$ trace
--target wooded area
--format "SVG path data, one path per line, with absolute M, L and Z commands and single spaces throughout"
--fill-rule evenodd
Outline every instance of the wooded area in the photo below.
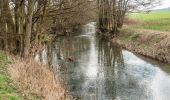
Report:
M 92 20 L 94 16 L 91 16 L 94 5 L 93 1 L 85 0 L 0 0 L 0 26 L 1 24 L 0 31 L 0 37 L 2 45 L 0 46 L 4 49 L 8 51 L 15 52 L 21 52 L 21 54 L 25 55 L 29 55 L 29 50 L 32 46 L 37 44 L 41 42 L 41 38 L 43 38 L 43 34 L 55 33 L 60 34 L 58 33 L 70 32 L 75 26 L 84 24 Z
M 97 0 L 98 8 L 98 27 L 100 30 L 101 31 L 105 33 L 107 32 L 111 33 L 116 34 L 120 28 L 122 28 L 126 14 L 130 12 L 136 12 L 145 11 L 149 11 L 150 9 L 151 8 L 159 4 L 159 0 Z
M 29 55 L 30 48 L 41 43 L 41 40 L 43 40 L 45 34 L 61 34 L 71 32 L 77 26 L 83 25 L 89 22 L 93 21 L 98 22 L 98 26 L 99 30 L 103 33 L 109 32 L 110 33 L 116 34 L 120 28 L 122 28 L 125 17 L 128 12 L 140 11 L 147 10 L 152 7 L 156 4 L 158 4 L 158 0 L 143 0 L 145 1 L 137 0 L 0 0 L 0 22 L 1 27 L 0 28 L 1 48 L 2 48 L 8 51 L 16 53 L 20 52 L 20 54 L 25 55 Z
M 164 0 L 81 0 L 0 0 L 0 100 L 83 100 L 164 100 L 169 100 L 170 96 L 170 44 L 170 7 L 167 8 L 168 1 Z M 158 6 L 160 2 L 164 4 L 164 6 Z

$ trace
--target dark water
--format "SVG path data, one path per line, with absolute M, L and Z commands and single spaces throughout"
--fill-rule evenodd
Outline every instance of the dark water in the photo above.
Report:
M 36 59 L 40 61 L 50 65 L 51 70 L 55 73 L 59 74 L 59 76 L 63 81 L 72 95 L 79 100 L 170 100 L 170 66 L 138 55 L 136 55 L 128 51 L 120 49 L 117 45 L 114 45 L 107 41 L 101 38 L 95 36 L 95 26 L 93 22 L 83 27 L 83 32 L 70 37 L 60 37 L 54 42 L 48 45 L 46 49 L 38 55 L 37 54 Z

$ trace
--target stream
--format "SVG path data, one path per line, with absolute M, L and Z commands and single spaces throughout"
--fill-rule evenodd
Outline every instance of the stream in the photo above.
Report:
M 57 77 L 61 79 L 66 86 L 72 96 L 78 100 L 170 100 L 170 65 L 165 64 L 145 57 L 141 56 L 120 48 L 118 45 L 110 43 L 110 42 L 100 37 L 96 36 L 95 31 L 95 23 L 92 22 L 82 27 L 82 31 L 74 34 L 70 36 L 57 38 L 55 42 L 49 43 L 43 51 L 37 55 L 35 59 L 39 61 L 49 65 L 51 70 L 55 73 L 57 73 Z

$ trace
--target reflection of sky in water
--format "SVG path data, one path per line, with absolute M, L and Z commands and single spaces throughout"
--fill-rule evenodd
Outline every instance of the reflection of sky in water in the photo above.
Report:
M 162 72 L 160 69 L 156 68 L 157 70 L 157 72 L 155 76 L 151 82 L 151 88 L 153 89 L 152 93 L 153 91 L 154 99 L 157 100 L 170 100 L 170 76 L 168 75 L 165 74 L 167 73 Z
M 149 90 L 152 94 L 153 98 L 153 100 L 169 100 L 170 98 L 170 76 L 168 75 L 164 72 L 157 66 L 155 64 L 155 66 L 144 61 L 135 56 L 134 54 L 127 51 L 123 51 L 123 52 L 125 63 L 128 67 L 129 70 L 127 71 L 131 74 L 135 77 L 136 77 L 140 80 L 142 84 L 147 84 L 148 92 Z
M 45 48 L 41 53 L 41 54 L 35 56 L 35 60 L 38 61 L 40 61 L 42 58 L 42 61 L 41 62 L 45 64 L 49 64 L 46 62 L 48 61 L 47 52 Z M 40 57 L 41 56 L 43 57 Z
M 83 26 L 84 30 L 82 34 L 77 36 L 67 38 L 63 38 L 52 47 L 50 49 L 49 47 L 40 54 L 42 55 L 37 55 L 35 59 L 40 60 L 44 63 L 49 64 L 56 67 L 59 61 L 58 56 L 61 56 L 62 60 L 68 57 L 76 57 L 76 63 L 69 63 L 67 62 L 65 67 L 61 67 L 62 69 L 58 74 L 64 78 L 66 84 L 70 87 L 70 91 L 73 96 L 80 98 L 77 100 L 169 100 L 170 96 L 170 75 L 165 72 L 166 71 L 161 70 L 162 65 L 158 63 L 159 64 L 154 64 L 151 62 L 145 61 L 138 57 L 132 53 L 125 50 L 121 50 L 121 49 L 115 46 L 112 47 L 110 42 L 106 41 L 99 40 L 95 38 L 95 28 L 94 23 Z
M 98 60 L 97 57 L 97 53 L 95 49 L 95 39 L 93 38 L 91 38 L 90 50 L 89 54 L 90 52 L 89 62 L 87 63 L 87 67 L 86 76 L 90 77 L 91 78 L 96 78 L 97 77 L 98 69 L 98 62 L 97 64 Z

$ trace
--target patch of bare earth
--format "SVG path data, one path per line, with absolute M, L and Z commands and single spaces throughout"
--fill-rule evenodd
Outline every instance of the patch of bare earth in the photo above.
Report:
M 64 88 L 64 87 L 60 82 L 54 75 L 53 72 L 50 71 L 47 66 L 40 63 L 35 62 L 33 59 L 27 59 L 23 61 L 24 60 L 17 59 L 17 61 L 15 57 L 15 59 L 11 65 L 8 70 L 10 70 L 9 71 L 11 78 L 14 82 L 19 88 L 21 90 L 25 92 L 29 91 L 30 92 L 33 94 L 34 94 L 41 98 L 41 100 L 71 100 L 72 98 L 71 96 L 67 94 L 67 92 Z
M 149 30 L 144 30 L 140 29 L 136 31 L 137 36 L 136 34 L 135 40 L 134 38 L 132 41 L 132 38 L 126 37 L 130 40 L 126 41 L 122 40 L 124 39 L 118 38 L 116 42 L 118 42 L 123 48 L 124 46 L 124 48 L 136 53 L 141 54 L 145 56 L 147 56 L 151 58 L 159 60 L 163 62 L 169 63 L 170 65 L 170 32 L 164 32 Z M 115 39 L 112 40 L 115 41 Z

